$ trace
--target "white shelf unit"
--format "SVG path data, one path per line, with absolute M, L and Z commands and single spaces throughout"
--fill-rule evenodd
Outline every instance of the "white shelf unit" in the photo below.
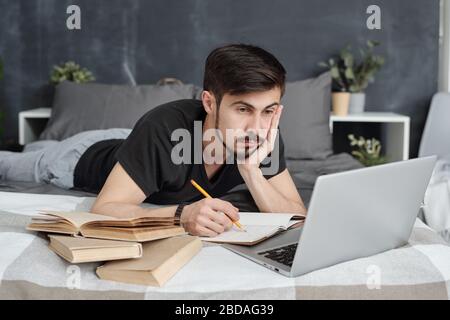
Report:
M 37 140 L 39 137 L 51 115 L 51 108 L 37 108 L 19 112 L 18 118 L 19 120 L 19 144 L 24 145 L 30 142 Z
M 362 112 L 364 113 L 350 114 L 346 116 L 342 116 L 330 115 L 330 130 L 333 134 L 333 128 L 335 123 L 350 123 L 355 122 L 380 123 L 384 126 L 386 140 L 382 147 L 386 156 L 389 161 L 397 161 L 409 159 L 410 126 L 410 117 L 392 112 Z

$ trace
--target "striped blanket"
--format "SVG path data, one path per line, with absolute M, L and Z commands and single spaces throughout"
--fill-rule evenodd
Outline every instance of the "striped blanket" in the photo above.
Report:
M 71 265 L 48 249 L 48 238 L 43 234 L 26 231 L 25 227 L 33 216 L 40 210 L 89 210 L 95 198 L 54 195 L 0 192 L 0 299 L 450 299 L 450 246 L 435 232 L 417 220 L 408 245 L 369 257 L 353 260 L 295 278 L 287 278 L 239 256 L 217 245 L 204 243 L 203 249 L 162 288 L 126 284 L 101 280 L 94 273 L 99 263 Z

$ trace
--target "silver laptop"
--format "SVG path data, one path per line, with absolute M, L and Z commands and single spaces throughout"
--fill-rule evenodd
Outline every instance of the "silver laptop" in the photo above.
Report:
M 252 247 L 227 244 L 224 247 L 284 275 L 293 277 L 342 262 L 379 253 L 406 244 L 410 236 L 435 164 L 436 156 L 431 156 L 321 176 L 317 179 L 311 199 L 305 224 L 301 227 L 284 232 Z

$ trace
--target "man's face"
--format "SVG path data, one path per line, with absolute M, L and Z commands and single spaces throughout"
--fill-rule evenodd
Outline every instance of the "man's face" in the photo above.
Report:
M 277 87 L 267 91 L 247 93 L 240 95 L 236 95 L 224 94 L 217 114 L 217 108 L 216 106 L 215 119 L 215 126 L 221 133 L 225 147 L 237 157 L 247 157 L 257 150 L 257 149 L 265 140 L 270 129 L 271 121 L 275 111 L 280 106 L 281 90 Z

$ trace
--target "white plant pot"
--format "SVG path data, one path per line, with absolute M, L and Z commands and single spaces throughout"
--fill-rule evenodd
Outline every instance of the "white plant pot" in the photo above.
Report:
M 365 93 L 351 93 L 350 97 L 349 110 L 349 114 L 355 114 L 364 112 L 365 106 L 365 97 L 366 97 Z

